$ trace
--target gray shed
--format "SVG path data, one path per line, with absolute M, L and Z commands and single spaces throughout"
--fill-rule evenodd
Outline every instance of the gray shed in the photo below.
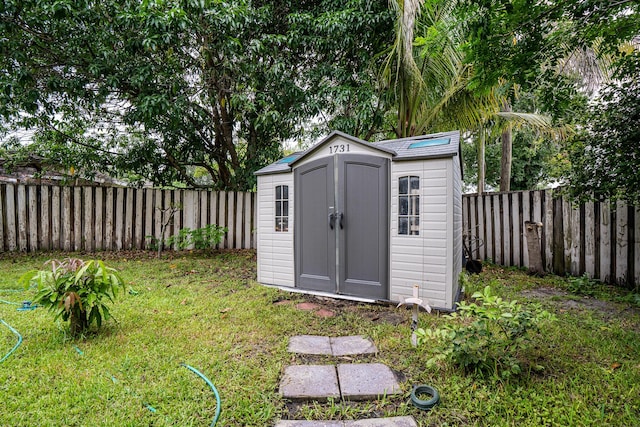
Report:
M 257 171 L 257 236 L 258 282 L 294 291 L 369 301 L 399 301 L 412 295 L 414 284 L 420 287 L 420 297 L 427 300 L 432 307 L 448 310 L 453 308 L 459 293 L 458 277 L 462 267 L 462 200 L 461 193 L 462 163 L 458 131 L 370 143 L 340 132 L 334 132 L 306 151 L 293 154 Z

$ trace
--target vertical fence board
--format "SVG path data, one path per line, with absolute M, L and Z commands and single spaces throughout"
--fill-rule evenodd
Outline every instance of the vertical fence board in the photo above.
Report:
M 116 237 L 115 238 L 116 250 L 120 251 L 124 248 L 125 220 L 125 197 L 126 197 L 124 188 L 116 188 L 115 192 L 116 196 L 115 209 L 116 209 L 115 220 L 114 224 L 115 226 Z
M 210 205 L 209 212 L 209 216 L 208 220 L 210 224 L 220 225 L 218 218 L 218 211 L 219 213 L 218 204 L 218 192 L 211 192 L 209 195 L 210 200 L 209 201 Z M 216 248 L 220 248 L 220 244 L 216 244 Z M 221 240 L 224 241 L 224 235 Z
M 554 232 L 553 223 L 553 190 L 546 190 L 544 195 L 545 204 L 544 202 L 543 223 L 544 249 L 545 271 L 548 272 L 553 272 L 553 230 Z
M 563 226 L 564 248 L 564 266 L 565 272 L 569 273 L 571 270 L 571 259 L 572 243 L 572 217 L 571 213 L 572 209 L 570 201 L 566 197 L 562 196 L 562 210 Z
M 523 266 L 529 268 L 529 257 L 528 250 L 527 235 L 524 231 L 524 223 L 527 221 L 531 221 L 530 196 L 530 191 L 522 191 L 522 201 L 521 205 L 522 215 L 519 219 L 519 228 L 521 231 L 521 250 Z
M 571 236 L 571 247 L 570 254 L 571 260 L 570 262 L 571 266 L 570 273 L 576 276 L 580 274 L 580 207 L 574 204 L 571 204 L 571 228 L 570 232 Z
M 585 271 L 591 279 L 595 277 L 595 261 L 596 263 L 595 254 L 595 211 L 593 202 L 585 203 L 585 222 L 584 247 Z
M 135 209 L 131 212 L 135 216 L 134 229 L 134 241 L 133 245 L 135 249 L 144 249 L 144 231 L 143 226 L 146 215 L 146 211 L 144 203 L 144 190 L 140 189 L 135 190 Z
M 513 265 L 513 259 L 512 261 L 513 252 L 511 247 L 512 235 L 511 216 L 511 212 L 509 202 L 509 195 L 510 194 L 506 193 L 501 196 L 502 201 L 501 220 L 503 242 L 503 264 L 509 266 Z
M 5 241 L 4 243 L 5 234 L 4 223 L 5 219 L 4 214 L 6 211 L 6 197 L 4 197 L 2 191 L 4 186 L 0 185 L 0 251 L 5 251 Z
M 10 251 L 15 251 L 17 247 L 16 223 L 15 208 L 15 190 L 13 185 L 6 185 L 6 216 L 7 246 Z
M 480 259 L 485 260 L 487 259 L 487 244 L 488 246 L 486 231 L 486 222 L 484 205 L 485 197 L 483 196 L 478 196 L 477 204 L 478 220 L 478 230 L 479 238 L 483 240 L 483 244 L 480 249 Z
M 616 205 L 616 233 L 614 241 L 616 245 L 616 263 L 615 282 L 619 284 L 626 284 L 628 279 L 627 262 L 627 254 L 629 249 L 629 239 L 628 224 L 629 222 L 627 204 L 619 200 Z
M 118 251 L 123 249 L 124 243 L 124 226 L 125 228 L 124 214 L 125 188 L 115 188 L 115 218 L 114 222 L 115 240 L 115 247 Z
M 243 248 L 247 249 L 251 248 L 252 234 L 252 225 L 251 221 L 252 217 L 252 204 L 251 202 L 252 198 L 252 194 L 248 192 L 244 192 L 244 207 L 243 211 L 244 217 L 244 241 Z
M 208 191 L 201 191 L 200 194 L 200 204 L 199 202 L 200 210 L 199 227 L 202 228 L 206 226 L 215 222 L 216 221 L 210 222 L 208 218 L 209 212 L 209 207 L 208 198 L 212 193 Z
M 82 240 L 83 236 L 82 229 L 82 191 L 81 187 L 73 187 L 73 247 L 75 251 L 80 251 L 82 248 Z
M 226 202 L 226 192 L 222 190 L 219 194 L 219 209 L 218 216 L 220 223 L 220 227 L 226 227 L 228 230 L 223 239 L 220 246 L 222 248 L 229 248 L 229 236 L 231 236 L 232 231 L 232 227 L 229 226 L 226 220 L 227 216 L 228 206 Z
M 493 214 L 494 246 L 494 261 L 498 264 L 503 264 L 502 237 L 502 225 L 501 227 L 502 218 L 500 204 L 500 195 L 491 195 L 493 210 Z
M 65 186 L 62 190 L 62 197 L 61 216 L 62 220 L 61 229 L 62 247 L 64 251 L 70 251 L 72 247 L 71 236 L 72 238 L 72 219 L 71 188 Z
M 18 185 L 17 193 L 18 233 L 18 249 L 21 251 L 27 251 L 27 207 L 26 190 L 24 185 Z
M 611 278 L 611 245 L 610 247 L 611 239 L 611 218 L 610 205 L 607 201 L 600 204 L 600 219 L 599 217 L 600 225 L 600 280 L 608 282 Z
M 162 219 L 163 202 L 162 198 L 163 194 L 162 190 L 154 190 L 154 236 L 158 245 L 162 245 L 164 237 L 162 228 L 162 224 L 163 218 Z
M 154 199 L 154 190 L 148 189 L 144 190 L 145 198 L 145 208 L 144 212 L 145 218 L 144 233 L 143 237 L 144 239 L 144 243 L 143 248 L 148 248 L 148 245 L 152 243 L 151 237 L 155 236 L 154 231 L 154 214 L 155 210 Z
M 521 247 L 522 243 L 522 231 L 520 213 L 521 204 L 520 203 L 520 193 L 513 193 L 511 199 L 512 237 L 513 259 L 514 265 L 520 266 L 523 265 L 523 259 Z
M 634 251 L 634 270 L 635 276 L 636 292 L 638 291 L 637 288 L 640 284 L 640 206 L 636 206 L 634 212 L 635 212 L 634 231 L 634 238 L 635 242 Z
M 171 226 L 169 236 L 176 235 L 183 226 L 184 206 L 184 190 L 179 190 L 173 191 L 167 190 L 167 195 L 166 200 L 172 200 L 171 203 L 166 206 L 168 208 L 174 207 L 177 209 L 171 220 Z M 174 251 L 178 249 L 178 244 L 177 239 L 173 246 Z
M 543 209 L 542 200 L 542 191 L 538 190 L 531 192 L 532 198 L 531 212 L 530 216 L 531 220 L 537 223 L 542 223 L 542 213 Z M 541 256 L 544 249 L 544 241 L 542 240 L 543 234 L 539 234 L 540 242 Z M 540 228 L 539 232 L 543 230 Z
M 186 228 L 193 229 L 197 228 L 195 224 L 195 212 L 196 212 L 194 204 L 196 203 L 196 192 L 191 190 L 185 190 L 183 194 L 184 194 L 184 206 L 183 204 L 184 221 L 181 228 Z M 193 249 L 192 243 L 189 247 L 189 249 Z
M 126 203 L 122 208 L 124 212 L 124 224 L 123 247 L 126 249 L 132 249 L 134 245 L 133 239 L 134 225 L 134 189 L 130 188 L 123 189 L 126 193 L 125 199 Z
M 252 205 L 252 248 L 257 249 L 257 207 L 258 203 L 257 196 L 257 192 L 251 193 Z
M 486 250 L 486 255 L 487 259 L 495 260 L 494 236 L 492 222 L 492 215 L 491 196 L 487 195 L 483 195 L 484 203 L 484 210 L 485 208 L 484 217 L 486 222 L 485 226 L 486 238 L 485 244 Z
M 61 202 L 60 187 L 56 186 L 52 187 L 51 210 L 51 249 L 56 250 L 60 249 L 61 216 Z
M 462 207 L 462 235 L 466 235 L 470 234 L 470 219 L 469 208 L 468 197 L 466 197 L 466 202 L 468 203 L 465 203 L 465 197 L 463 197 Z
M 477 222 L 477 196 L 472 196 L 467 199 L 468 203 L 470 206 L 470 227 L 468 243 L 470 244 L 468 248 L 470 252 L 469 256 L 473 259 L 479 258 L 479 254 L 477 251 L 477 244 L 480 242 L 475 238 L 479 238 Z
M 50 241 L 51 237 L 50 234 L 50 211 L 51 207 L 50 205 L 49 190 L 49 186 L 41 186 L 40 191 L 40 207 L 41 211 L 40 218 L 40 228 L 39 245 L 40 249 L 45 250 L 51 250 Z M 0 241 L 1 244 L 1 238 Z
M 85 186 L 83 189 L 84 211 L 84 249 L 91 252 L 95 250 L 95 234 L 94 217 L 93 213 L 94 211 L 93 188 L 89 186 Z
M 27 186 L 28 196 L 27 195 L 28 202 L 28 222 L 29 226 L 28 237 L 28 251 L 35 251 L 39 249 L 38 242 L 38 224 L 39 220 L 38 211 L 38 196 L 37 192 L 39 187 L 35 186 Z
M 101 187 L 97 187 L 95 191 L 95 250 L 105 250 L 104 241 L 104 203 L 103 190 Z
M 104 219 L 104 246 L 106 250 L 113 250 L 114 222 L 114 188 L 109 186 L 106 190 L 105 210 Z
M 234 230 L 235 230 L 234 237 L 234 248 L 238 249 L 242 248 L 242 212 L 244 204 L 244 199 L 243 201 L 242 193 L 235 193 L 236 199 L 237 197 L 236 204 Z

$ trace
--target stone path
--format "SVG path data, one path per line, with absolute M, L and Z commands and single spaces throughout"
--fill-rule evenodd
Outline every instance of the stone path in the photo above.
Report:
M 274 427 L 417 427 L 417 424 L 412 416 L 404 416 L 402 417 L 382 418 L 358 420 L 356 421 L 310 421 L 288 420 L 279 421 Z
M 280 393 L 284 398 L 297 401 L 304 400 L 326 401 L 330 398 L 348 400 L 364 400 L 401 394 L 402 390 L 393 372 L 386 365 L 379 363 L 352 363 L 333 365 L 295 365 L 286 367 L 279 389 Z M 360 336 L 353 336 L 332 338 L 323 336 L 304 335 L 292 337 L 289 342 L 288 351 L 301 354 L 316 355 L 342 356 L 364 354 L 377 354 L 377 348 L 370 340 Z M 276 427 L 416 427 L 417 425 L 413 417 L 394 417 L 392 418 L 381 418 L 352 421 L 309 421 L 285 420 L 277 422 Z
M 377 349 L 371 341 L 361 336 L 351 336 L 332 338 L 324 336 L 301 335 L 290 338 L 288 349 L 289 352 L 303 354 L 325 355 L 340 356 L 363 354 L 373 354 L 377 353 Z

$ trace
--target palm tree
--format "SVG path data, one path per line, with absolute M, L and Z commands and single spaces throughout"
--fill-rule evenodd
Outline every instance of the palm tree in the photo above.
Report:
M 472 88 L 474 65 L 467 62 L 461 47 L 464 41 L 464 31 L 454 14 L 457 0 L 443 0 L 430 2 L 424 5 L 422 1 L 414 0 L 409 1 L 395 0 L 389 2 L 396 15 L 396 37 L 394 45 L 388 54 L 382 76 L 397 107 L 397 122 L 393 129 L 398 138 L 453 129 L 458 129 L 467 134 L 476 137 L 479 170 L 478 177 L 478 193 L 484 192 L 484 145 L 487 137 L 498 131 L 527 126 L 554 137 L 562 137 L 567 129 L 553 127 L 550 118 L 536 114 L 511 111 L 506 81 L 482 92 Z M 501 182 L 509 182 L 511 157 L 510 148 L 510 138 L 506 137 L 503 155 L 506 159 Z

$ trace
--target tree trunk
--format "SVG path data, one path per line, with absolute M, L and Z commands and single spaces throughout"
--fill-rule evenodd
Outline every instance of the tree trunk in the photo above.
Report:
M 485 131 L 483 126 L 480 126 L 479 131 L 479 136 L 477 146 L 477 154 L 478 172 L 477 193 L 480 195 L 484 193 L 485 185 Z
M 502 147 L 501 164 L 500 187 L 500 192 L 510 191 L 510 183 L 512 160 L 512 127 L 509 123 L 501 136 Z M 503 105 L 503 112 L 512 112 L 511 105 L 508 100 Z

